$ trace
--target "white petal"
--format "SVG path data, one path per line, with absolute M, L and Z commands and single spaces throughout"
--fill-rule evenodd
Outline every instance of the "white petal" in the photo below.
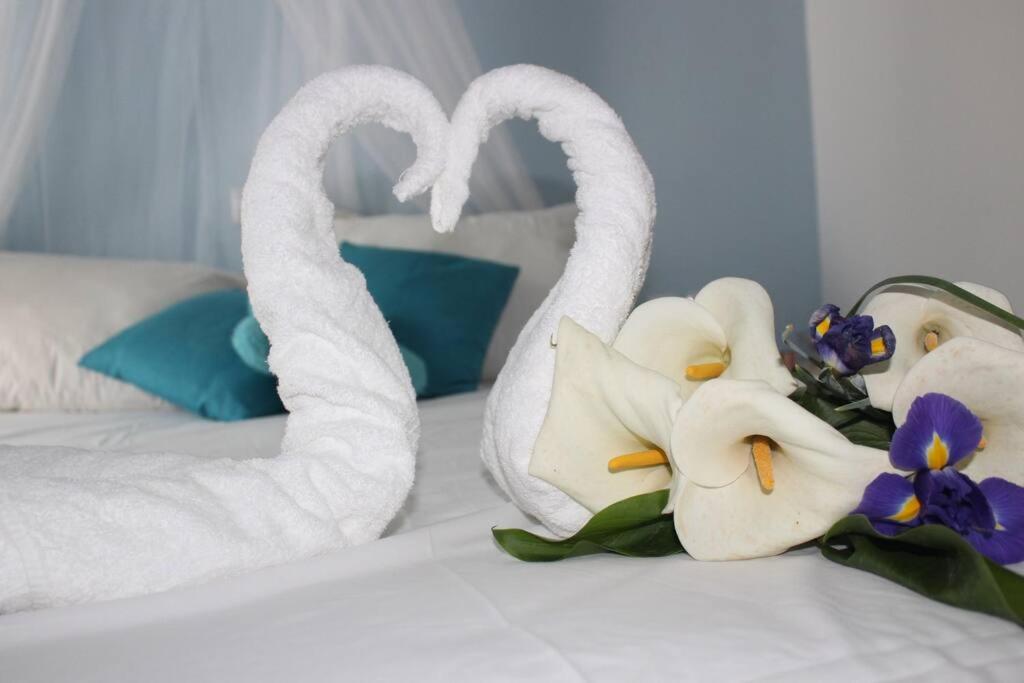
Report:
M 958 468 L 977 482 L 990 477 L 1000 477 L 1018 485 L 1024 486 L 1024 423 L 1019 421 L 982 419 L 984 430 L 983 435 L 990 445 L 986 445 L 985 449 L 977 451 Z
M 680 384 L 682 397 L 688 397 L 702 382 L 686 379 L 685 370 L 690 365 L 724 361 L 728 344 L 725 332 L 709 311 L 690 299 L 675 297 L 664 297 L 649 301 L 637 307 L 626 320 L 613 345 L 615 349 L 637 364 L 654 370 Z
M 948 394 L 963 403 L 982 420 L 987 445 L 959 468 L 978 482 L 993 475 L 1024 486 L 1024 353 L 1007 349 L 978 339 L 963 337 L 948 342 L 927 355 L 909 371 L 896 393 L 893 404 L 893 418 L 897 425 L 902 425 L 915 398 L 929 392 Z
M 769 295 L 761 285 L 751 280 L 731 277 L 714 280 L 704 287 L 695 297 L 695 302 L 708 310 L 720 324 L 725 333 L 730 351 L 730 362 L 723 377 L 741 380 L 764 380 L 780 393 L 786 396 L 795 390 L 797 383 L 782 362 L 777 343 L 773 308 Z
M 822 476 L 832 476 L 831 469 L 842 472 L 842 465 L 837 454 L 855 446 L 836 430 L 763 382 L 718 379 L 707 382 L 683 406 L 675 423 L 671 446 L 675 466 L 680 474 L 696 484 L 707 487 L 722 487 L 732 483 L 751 467 L 750 438 L 756 435 L 767 436 L 804 467 L 821 470 Z
M 890 469 L 887 452 L 854 445 L 841 434 L 762 382 L 713 380 L 696 392 L 681 410 L 673 437 L 673 461 L 683 475 L 674 500 L 676 528 L 685 549 L 696 558 L 716 560 L 749 558 L 775 554 L 821 535 L 829 526 L 856 507 L 867 484 L 878 474 Z M 755 435 L 767 436 L 778 446 L 773 451 L 774 491 L 762 491 L 751 459 L 749 438 Z
M 559 328 L 554 380 L 548 410 L 533 451 L 529 469 L 530 474 L 551 483 L 594 512 L 627 497 L 666 488 L 671 480 L 671 472 L 666 465 L 611 474 L 608 470 L 608 461 L 615 456 L 649 449 L 654 445 L 667 452 L 670 445 L 673 421 L 682 403 L 677 384 L 658 373 L 635 364 L 567 317 L 562 317 Z
M 923 342 L 926 332 L 935 329 L 939 330 L 941 343 L 963 336 L 979 338 L 1014 350 L 1024 351 L 1024 341 L 1018 333 L 1001 322 L 947 293 L 913 285 L 904 285 L 879 293 L 869 300 L 861 313 L 873 316 L 876 326 L 885 324 L 891 327 L 896 338 L 896 348 L 891 360 L 864 368 L 863 375 L 872 405 L 883 410 L 892 410 L 894 396 L 907 371 L 926 355 Z M 1000 292 L 974 283 L 958 282 L 958 286 L 1008 311 L 1012 310 L 1006 297 Z
M 884 291 L 871 298 L 861 313 L 873 316 L 875 326 L 889 325 L 897 341 L 893 355 L 889 360 L 867 366 L 861 372 L 872 406 L 884 410 L 891 410 L 893 397 L 906 372 L 925 355 L 922 336 L 925 306 L 928 300 L 929 293 L 922 288 L 915 287 L 908 290 L 896 290 Z
M 775 555 L 820 536 L 856 507 L 868 483 L 883 470 L 886 463 L 884 451 L 879 456 L 857 462 L 862 466 L 855 475 L 836 480 L 818 477 L 782 455 L 774 455 L 775 489 L 769 493 L 762 491 L 755 471 L 751 468 L 730 486 L 719 488 L 704 488 L 691 483 L 684 483 L 676 500 L 674 512 L 677 535 L 689 554 L 698 560 L 725 560 L 746 559 Z

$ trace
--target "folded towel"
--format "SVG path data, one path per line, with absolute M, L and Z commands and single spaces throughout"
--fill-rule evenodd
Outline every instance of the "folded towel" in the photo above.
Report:
M 280 381 L 279 392 L 290 413 L 279 457 L 265 460 L 213 460 L 176 454 L 125 454 L 58 448 L 0 447 L 0 612 L 127 596 L 162 590 L 316 554 L 377 538 L 399 509 L 412 484 L 419 426 L 413 388 L 396 344 L 359 271 L 341 262 L 332 231 L 333 207 L 322 191 L 323 158 L 332 139 L 359 123 L 375 121 L 412 135 L 419 155 L 394 189 L 400 200 L 426 190 L 442 169 L 449 125 L 435 98 L 416 79 L 383 67 L 354 67 L 321 76 L 303 87 L 268 128 L 258 146 L 242 200 L 243 256 L 253 310 L 273 344 L 268 363 Z
M 485 418 L 481 456 L 499 484 L 520 507 L 560 535 L 575 532 L 590 516 L 589 512 L 559 490 L 527 473 L 531 452 L 545 414 L 551 390 L 555 353 L 551 341 L 564 314 L 609 343 L 613 340 L 633 304 L 646 274 L 655 212 L 654 184 L 648 169 L 618 116 L 603 100 L 584 85 L 564 75 L 537 66 L 519 65 L 496 69 L 476 79 L 462 97 L 451 119 L 451 138 L 446 165 L 432 192 L 431 215 L 437 231 L 453 230 L 468 194 L 468 177 L 482 141 L 492 127 L 511 117 L 536 118 L 542 136 L 562 145 L 578 187 L 576 199 L 580 212 L 576 221 L 577 239 L 560 280 L 522 331 L 489 396 Z

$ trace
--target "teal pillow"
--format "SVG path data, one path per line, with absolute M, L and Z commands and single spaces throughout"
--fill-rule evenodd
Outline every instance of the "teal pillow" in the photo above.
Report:
M 284 410 L 277 393 L 275 377 L 252 370 L 243 362 L 232 347 L 231 338 L 236 325 L 248 313 L 248 300 L 244 290 L 228 289 L 201 295 L 178 303 L 126 329 L 87 353 L 80 361 L 81 366 L 129 383 L 185 409 L 215 420 L 236 420 L 279 413 Z
M 235 326 L 231 338 L 231 342 L 235 351 L 245 364 L 251 368 L 263 374 L 270 374 L 267 358 L 270 346 L 269 341 L 255 317 L 250 313 Z M 410 374 L 412 384 L 418 397 L 427 386 L 427 369 L 424 360 L 407 348 L 399 344 L 399 349 Z
M 441 253 L 362 246 L 345 242 L 340 246 L 344 260 L 360 269 L 365 277 L 368 290 L 388 321 L 397 341 L 424 360 L 428 373 L 427 384 L 420 396 L 431 397 L 473 390 L 478 386 L 485 354 L 496 326 L 519 272 L 518 267 Z
M 236 324 L 231 336 L 231 344 L 240 359 L 250 368 L 265 375 L 271 374 L 268 363 L 268 357 L 270 346 L 269 340 L 261 328 L 256 318 L 250 313 Z
M 428 370 L 425 361 L 418 355 L 400 344 L 398 346 L 403 360 L 410 374 L 411 382 L 418 398 L 422 396 L 428 385 Z

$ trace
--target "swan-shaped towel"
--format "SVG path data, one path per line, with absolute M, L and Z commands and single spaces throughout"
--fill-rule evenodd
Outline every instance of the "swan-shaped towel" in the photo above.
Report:
M 578 187 L 576 201 L 580 211 L 576 221 L 577 238 L 562 276 L 520 334 L 488 398 L 481 456 L 501 487 L 521 509 L 533 515 L 558 534 L 568 534 L 580 528 L 592 514 L 555 487 L 528 474 L 531 451 L 546 412 L 551 389 L 555 358 L 552 340 L 562 316 L 568 316 L 610 344 L 631 309 L 646 274 L 655 215 L 654 181 L 619 117 L 598 95 L 572 78 L 538 66 L 518 65 L 494 70 L 474 80 L 460 100 L 451 120 L 451 138 L 446 165 L 432 192 L 431 213 L 435 229 L 443 232 L 453 229 L 468 195 L 468 178 L 479 148 L 492 127 L 514 116 L 537 119 L 540 132 L 546 139 L 561 143 Z
M 419 155 L 394 189 L 400 200 L 426 190 L 442 170 L 449 123 L 432 94 L 411 76 L 383 67 L 354 67 L 321 76 L 303 87 L 267 129 L 258 146 L 244 193 L 242 209 L 244 265 L 254 312 L 273 344 L 269 362 L 280 381 L 280 394 L 290 413 L 280 455 L 274 459 L 214 460 L 177 454 L 129 454 L 57 448 L 0 447 L 0 613 L 147 593 L 300 558 L 377 538 L 400 508 L 412 484 L 419 426 L 414 393 L 396 344 L 359 271 L 341 262 L 332 230 L 333 207 L 322 190 L 323 160 L 332 139 L 357 124 L 373 121 L 412 134 Z

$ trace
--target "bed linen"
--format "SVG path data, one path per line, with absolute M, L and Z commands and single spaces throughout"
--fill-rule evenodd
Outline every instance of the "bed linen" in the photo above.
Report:
M 133 453 L 171 452 L 210 458 L 272 458 L 278 455 L 285 426 L 286 414 L 228 423 L 206 420 L 181 410 L 103 413 L 0 413 L 0 444 L 29 446 L 42 445 L 95 449 Z M 416 484 L 401 512 L 388 528 L 388 533 L 394 533 L 502 504 L 506 500 L 484 471 L 477 455 L 486 389 L 420 403 L 422 450 L 416 466 Z
M 406 508 L 381 541 L 205 585 L 137 598 L 0 617 L 0 681 L 122 681 L 549 680 L 1019 680 L 1024 660 L 1024 636 L 1013 624 L 931 602 L 876 577 L 833 565 L 808 550 L 762 560 L 704 564 L 682 557 L 639 560 L 599 555 L 551 564 L 523 564 L 503 554 L 491 541 L 490 526 L 519 526 L 541 531 L 503 498 L 480 465 L 478 450 L 485 391 L 420 402 L 422 433 L 415 487 Z M 103 414 L 0 414 L 0 442 L 114 448 L 142 452 L 164 447 L 178 452 L 242 458 L 275 455 L 285 420 L 279 416 L 236 423 L 210 423 L 180 411 Z
M 0 411 L 99 411 L 164 409 L 168 403 L 131 385 L 79 367 L 81 356 L 122 330 L 184 299 L 221 289 L 246 286 L 241 276 L 193 263 L 108 259 L 39 253 L 0 251 Z

